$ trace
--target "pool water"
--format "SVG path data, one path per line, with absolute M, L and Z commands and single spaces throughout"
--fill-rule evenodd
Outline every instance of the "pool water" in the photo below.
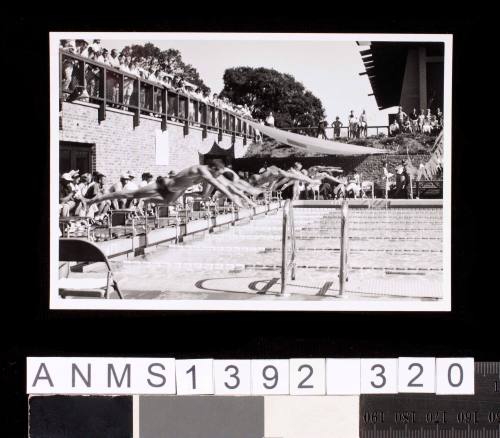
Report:
M 286 299 L 279 296 L 280 282 L 282 215 L 281 209 L 278 214 L 256 217 L 248 222 L 222 228 L 210 234 L 195 235 L 178 244 L 163 244 L 145 255 L 130 261 L 112 262 L 122 278 L 120 282 L 126 298 L 189 299 Z M 432 300 L 442 298 L 443 263 L 442 208 L 350 209 L 349 213 L 350 270 L 345 297 L 352 299 L 379 298 Z M 287 280 L 288 299 L 320 300 L 333 299 L 338 295 L 338 275 L 340 256 L 340 208 L 300 208 L 294 207 L 297 273 L 295 281 Z

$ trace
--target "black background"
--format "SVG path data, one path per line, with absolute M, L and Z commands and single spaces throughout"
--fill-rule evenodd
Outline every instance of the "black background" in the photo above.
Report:
M 45 17 L 10 16 L 4 18 L 1 96 L 3 103 L 2 132 L 3 182 L 8 189 L 4 194 L 5 209 L 2 215 L 7 222 L 3 227 L 4 275 L 2 294 L 2 390 L 9 394 L 8 410 L 3 409 L 1 424 L 9 427 L 0 434 L 6 437 L 27 437 L 27 397 L 25 393 L 25 357 L 31 355 L 65 356 L 149 356 L 235 358 L 342 357 L 395 357 L 409 355 L 444 356 L 472 356 L 477 360 L 499 360 L 499 308 L 492 302 L 498 293 L 495 245 L 498 229 L 495 209 L 498 187 L 490 184 L 496 173 L 496 150 L 500 145 L 498 138 L 498 114 L 490 112 L 498 86 L 493 64 L 495 41 L 488 38 L 485 18 L 470 11 L 460 17 L 438 16 L 435 6 L 427 2 L 421 6 L 432 6 L 431 13 L 416 17 L 415 12 L 403 13 L 396 5 L 384 4 L 378 14 L 358 14 L 354 5 L 350 12 L 325 12 L 317 4 L 295 17 L 269 13 L 268 9 L 253 15 L 251 6 L 232 17 L 222 14 L 210 16 L 199 13 L 181 17 L 173 15 L 168 5 L 148 10 L 148 16 L 102 18 L 97 4 L 86 4 L 95 14 Z M 48 311 L 49 227 L 49 99 L 48 34 L 49 30 L 171 31 L 369 32 L 454 33 L 453 81 L 452 258 L 452 312 L 437 313 L 341 312 L 324 313 L 278 312 Z M 114 5 L 119 10 L 128 8 L 134 13 L 134 6 Z

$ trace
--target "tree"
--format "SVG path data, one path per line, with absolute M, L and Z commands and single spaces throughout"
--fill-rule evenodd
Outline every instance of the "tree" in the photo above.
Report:
M 325 116 L 325 111 L 320 100 L 309 91 L 290 74 L 281 73 L 273 69 L 244 67 L 226 69 L 223 77 L 224 87 L 221 96 L 226 97 L 235 104 L 248 105 L 254 118 L 263 119 L 272 111 L 275 119 L 276 126 L 284 128 L 300 126 L 304 127 L 311 126 L 316 127 Z
M 141 46 L 137 44 L 130 46 L 125 46 L 121 53 L 126 53 L 133 57 L 141 57 L 146 59 L 150 57 L 158 59 L 159 62 L 167 73 L 176 75 L 181 77 L 185 80 L 201 88 L 202 91 L 209 93 L 210 89 L 203 81 L 195 67 L 190 64 L 186 64 L 183 60 L 179 50 L 173 49 L 162 50 L 153 44 L 149 42 Z

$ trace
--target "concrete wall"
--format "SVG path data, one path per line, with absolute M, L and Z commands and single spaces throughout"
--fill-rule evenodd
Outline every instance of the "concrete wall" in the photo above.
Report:
M 208 131 L 208 136 L 203 140 L 201 127 L 190 126 L 189 134 L 185 136 L 183 124 L 168 121 L 168 164 L 158 164 L 156 157 L 157 132 L 161 132 L 161 120 L 146 116 L 141 116 L 140 125 L 134 128 L 133 123 L 133 116 L 131 112 L 108 108 L 106 112 L 106 120 L 98 122 L 98 105 L 80 102 L 74 103 L 63 102 L 60 123 L 60 141 L 65 141 L 95 144 L 95 169 L 108 176 L 108 182 L 113 182 L 117 180 L 121 172 L 129 170 L 135 172 L 138 176 L 145 171 L 151 172 L 154 176 L 165 175 L 171 170 L 178 171 L 190 165 L 200 163 L 199 154 L 206 154 L 216 142 L 221 149 L 228 150 L 233 157 L 242 157 L 246 150 L 242 137 L 237 135 L 233 151 L 230 135 L 224 134 L 221 142 L 218 141 L 218 132 Z
M 405 112 L 410 113 L 415 108 L 419 114 L 421 108 L 426 108 L 420 105 L 420 79 L 419 75 L 420 61 L 418 48 L 410 48 L 408 51 L 404 76 L 401 93 L 400 104 Z

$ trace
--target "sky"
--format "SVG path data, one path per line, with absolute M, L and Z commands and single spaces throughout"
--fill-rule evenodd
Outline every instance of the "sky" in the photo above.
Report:
M 368 116 L 368 125 L 388 125 L 387 113 L 395 112 L 393 108 L 379 112 L 374 96 L 368 96 L 372 91 L 367 75 L 360 76 L 359 73 L 365 71 L 359 51 L 368 47 L 357 45 L 355 41 L 329 41 L 223 40 L 110 40 L 102 39 L 101 44 L 109 50 L 114 48 L 120 50 L 126 45 L 152 43 L 164 50 L 170 48 L 178 49 L 181 53 L 184 62 L 191 64 L 199 71 L 201 77 L 213 92 L 219 93 L 223 88 L 223 73 L 228 68 L 243 66 L 272 68 L 282 73 L 290 74 L 321 100 L 326 112 L 327 120 L 331 123 L 337 115 L 345 125 L 351 109 L 358 116 L 364 108 Z

